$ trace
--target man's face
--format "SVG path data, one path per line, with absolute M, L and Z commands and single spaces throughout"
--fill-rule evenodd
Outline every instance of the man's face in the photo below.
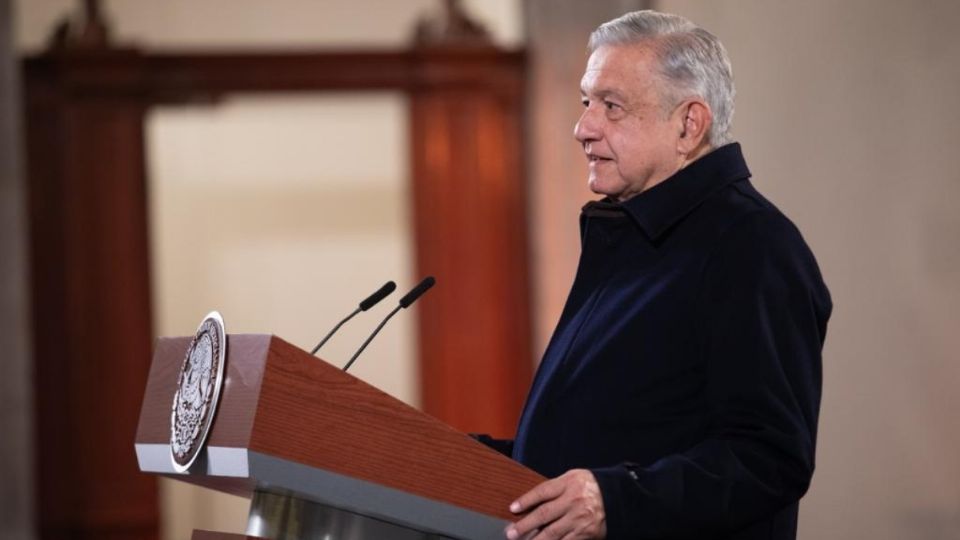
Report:
M 668 116 L 661 104 L 661 95 L 658 90 L 661 80 L 655 71 L 656 61 L 652 51 L 644 44 L 601 46 L 591 54 L 581 84 L 584 110 L 574 130 L 575 137 L 582 145 L 589 161 L 589 187 L 593 192 L 623 201 L 664 180 L 680 169 L 683 164 L 683 157 L 678 151 L 678 141 L 683 130 L 683 120 L 675 109 Z

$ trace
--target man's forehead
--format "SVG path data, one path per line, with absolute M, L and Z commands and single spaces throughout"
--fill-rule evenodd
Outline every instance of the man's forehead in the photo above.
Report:
M 594 77 L 595 73 L 586 72 L 581 80 L 580 89 L 581 94 L 602 96 L 611 95 L 623 96 L 630 93 L 631 85 L 627 84 L 619 80 L 609 80 L 605 78 Z
M 652 75 L 651 64 L 653 54 L 649 47 L 641 44 L 632 44 L 628 45 L 609 45 L 600 47 L 591 54 L 581 80 L 581 92 L 598 94 L 619 93 L 630 93 L 644 90 L 651 82 Z

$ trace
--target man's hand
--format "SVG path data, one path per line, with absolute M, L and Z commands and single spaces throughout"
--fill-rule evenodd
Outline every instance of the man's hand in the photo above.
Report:
M 506 534 L 508 539 L 528 538 L 532 540 L 562 539 L 569 540 L 603 539 L 606 535 L 605 513 L 601 493 L 595 478 L 590 471 L 583 469 L 574 469 L 557 478 L 542 483 L 518 499 L 510 505 L 510 511 L 517 514 L 529 511 L 528 515 L 507 527 Z M 533 530 L 534 534 L 527 536 Z

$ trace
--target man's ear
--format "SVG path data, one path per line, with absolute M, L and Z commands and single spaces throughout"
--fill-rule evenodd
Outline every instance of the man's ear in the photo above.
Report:
M 707 143 L 706 136 L 712 124 L 712 112 L 704 102 L 697 100 L 691 100 L 682 104 L 679 109 L 681 116 L 681 131 L 678 140 L 678 153 L 685 155 L 692 155 L 699 149 L 702 144 Z

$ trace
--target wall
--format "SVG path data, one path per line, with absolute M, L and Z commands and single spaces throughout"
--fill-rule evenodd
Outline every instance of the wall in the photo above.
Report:
M 824 355 L 824 389 L 818 450 L 818 468 L 810 492 L 801 505 L 800 538 L 822 540 L 868 537 L 873 540 L 957 538 L 960 520 L 960 426 L 957 421 L 960 335 L 960 179 L 954 161 L 960 137 L 960 115 L 954 101 L 960 93 L 960 34 L 960 4 L 954 1 L 899 2 L 810 0 L 803 2 L 747 0 L 660 0 L 660 9 L 685 15 L 719 35 L 731 54 L 738 91 L 735 136 L 742 142 L 757 186 L 795 220 L 816 254 L 835 303 Z
M 215 107 L 154 109 L 147 122 L 156 331 L 158 335 L 190 335 L 207 310 L 219 309 L 230 333 L 275 333 L 308 351 L 365 296 L 392 278 L 404 289 L 415 283 L 411 225 L 408 207 L 407 148 L 405 144 L 405 99 L 393 94 L 358 96 L 334 95 L 234 99 Z M 418 403 L 413 313 L 405 313 L 386 328 L 351 372 L 408 403 Z M 197 488 L 167 481 L 163 484 L 164 504 L 189 518 L 181 519 L 168 511 L 165 526 L 167 537 L 185 537 L 193 527 L 243 532 L 248 501 L 223 496 L 214 500 Z M 343 365 L 397 298 L 393 298 L 353 321 L 318 354 L 335 365 Z
M 0 539 L 25 540 L 32 538 L 32 471 L 30 422 L 32 406 L 28 293 L 27 231 L 25 206 L 26 192 L 22 176 L 22 143 L 20 134 L 19 77 L 13 43 L 12 13 L 13 7 L 8 0 L 0 0 L 0 254 L 0 348 L 3 352 L 0 362 L 0 471 Z

